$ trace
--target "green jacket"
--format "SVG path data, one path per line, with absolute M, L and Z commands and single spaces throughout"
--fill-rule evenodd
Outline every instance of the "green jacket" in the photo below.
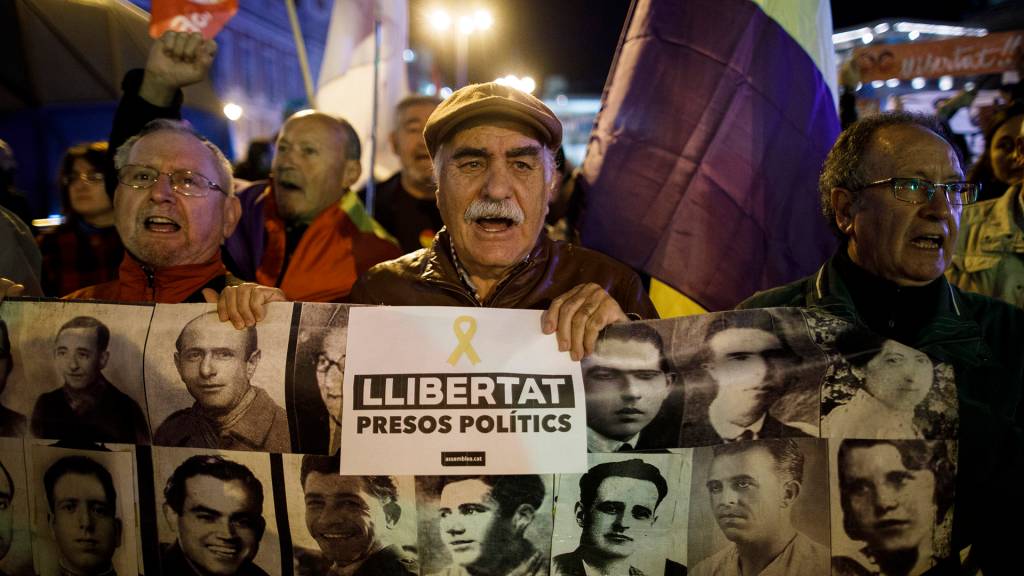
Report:
M 959 430 L 956 496 L 954 507 L 953 553 L 972 545 L 971 558 L 987 574 L 1003 574 L 1009 566 L 1019 565 L 1020 522 L 1024 515 L 1024 348 L 1024 311 L 988 297 L 961 291 L 940 277 L 931 293 L 936 295 L 925 308 L 935 310 L 931 318 L 921 318 L 916 335 L 903 343 L 925 352 L 936 360 L 953 365 L 958 393 L 960 426 Z M 814 275 L 787 285 L 755 294 L 736 308 L 743 309 L 785 306 L 815 308 L 863 326 L 867 325 L 854 303 L 858 287 L 849 285 L 840 274 L 836 261 L 844 255 L 836 255 Z
M 1020 198 L 1021 186 L 1015 184 L 1000 198 L 965 207 L 963 212 L 956 251 L 947 274 L 949 281 L 962 289 L 990 296 L 1024 308 L 1024 228 L 1021 223 L 1024 219 Z

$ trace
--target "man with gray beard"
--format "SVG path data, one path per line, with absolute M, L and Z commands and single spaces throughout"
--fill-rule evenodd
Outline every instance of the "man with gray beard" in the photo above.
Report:
M 477 306 L 546 310 L 541 322 L 545 334 L 557 332 L 560 351 L 570 351 L 576 361 L 593 350 L 599 331 L 609 324 L 633 318 L 657 318 L 657 314 L 638 276 L 631 269 L 602 254 L 561 242 L 552 242 L 543 231 L 550 198 L 556 188 L 554 153 L 561 143 L 562 125 L 549 108 L 533 96 L 495 83 L 465 86 L 440 104 L 427 120 L 424 135 L 437 182 L 437 201 L 445 227 L 435 236 L 432 246 L 375 266 L 357 281 L 350 298 L 352 302 L 394 305 Z

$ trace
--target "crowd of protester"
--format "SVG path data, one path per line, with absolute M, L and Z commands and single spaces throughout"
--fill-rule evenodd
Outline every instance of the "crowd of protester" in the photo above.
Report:
M 30 294 L 110 301 L 217 302 L 219 318 L 241 328 L 263 319 L 265 303 L 284 300 L 346 301 L 365 304 L 475 306 L 545 310 L 541 325 L 575 361 L 593 351 L 600 331 L 609 324 L 658 317 L 639 276 L 628 267 L 594 251 L 548 237 L 546 224 L 571 240 L 571 227 L 546 220 L 572 218 L 578 207 L 571 197 L 572 171 L 557 159 L 563 128 L 550 109 L 531 95 L 494 83 L 465 86 L 443 101 L 414 96 L 398 106 L 399 127 L 391 138 L 403 170 L 379 186 L 373 219 L 352 187 L 361 174 L 359 138 L 346 120 L 311 111 L 296 113 L 282 125 L 268 178 L 236 186 L 230 165 L 216 146 L 181 120 L 182 88 L 206 77 L 216 46 L 194 34 L 167 33 L 155 44 L 145 70 L 129 72 L 106 151 L 96 144 L 70 150 L 60 172 L 66 224 L 39 239 L 44 255 L 13 255 L 36 247 L 21 219 L 5 211 L 0 266 L 0 295 Z M 988 148 L 965 182 L 965 162 L 950 133 L 938 118 L 894 111 L 851 121 L 831 150 L 819 180 L 822 209 L 840 242 L 839 250 L 811 277 L 752 296 L 739 307 L 818 307 L 887 339 L 917 349 L 954 367 L 960 402 L 960 454 L 953 547 L 970 563 L 995 574 L 1013 548 L 1014 534 L 984 519 L 984 511 L 999 508 L 1012 518 L 1024 512 L 1024 498 L 1004 492 L 1024 472 L 1024 357 L 1019 350 L 1024 338 L 1024 195 L 1021 184 L 1024 147 L 1019 106 L 1012 103 L 987 126 Z M 42 288 L 24 275 L 45 261 Z M 978 203 L 979 191 L 1006 185 L 1000 196 Z M 11 166 L 9 150 L 0 146 L 0 166 Z M 266 162 L 253 157 L 244 168 L 247 172 Z

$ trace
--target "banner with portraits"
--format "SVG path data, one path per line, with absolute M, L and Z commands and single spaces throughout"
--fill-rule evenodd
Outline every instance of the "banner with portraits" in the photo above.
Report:
M 505 329 L 477 328 L 475 336 L 458 309 L 359 308 L 336 304 L 274 303 L 258 326 L 240 330 L 220 321 L 212 304 L 139 305 L 9 299 L 0 303 L 0 574 L 444 575 L 716 575 L 752 566 L 774 574 L 919 574 L 957 555 L 950 545 L 956 480 L 958 409 L 953 369 L 918 351 L 818 311 L 794 309 L 751 310 L 612 325 L 579 365 L 558 366 L 557 352 L 530 348 L 555 341 L 541 335 L 536 311 L 498 311 Z M 578 473 L 550 474 L 546 463 L 505 476 L 468 460 L 432 475 L 409 475 L 409 459 L 437 460 L 436 446 L 396 448 L 372 429 L 347 437 L 358 426 L 357 395 L 364 406 L 456 399 L 422 414 L 505 417 L 555 404 L 550 377 L 565 375 L 583 382 L 572 394 L 574 408 L 586 408 L 576 449 L 506 431 L 499 442 L 480 441 L 488 462 L 576 460 Z M 423 396 L 373 376 L 414 374 L 444 383 Z M 377 475 L 340 475 L 347 450 L 359 451 Z M 443 331 L 418 336 L 405 319 L 408 313 L 447 321 Z M 495 374 L 534 375 L 534 387 L 499 383 Z M 377 349 L 377 370 L 354 364 L 360 349 Z M 402 339 L 384 327 L 388 322 L 412 335 Z M 472 373 L 494 379 L 472 388 Z M 432 365 L 413 359 L 441 355 Z

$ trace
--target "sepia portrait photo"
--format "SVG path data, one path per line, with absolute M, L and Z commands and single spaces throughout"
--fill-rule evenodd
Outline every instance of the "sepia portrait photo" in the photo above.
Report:
M 237 329 L 229 322 L 221 322 L 213 304 L 156 305 L 149 339 L 146 345 L 146 378 L 154 445 L 268 452 L 290 452 L 291 441 L 285 405 L 285 386 L 293 304 L 289 303 L 272 303 L 267 306 L 267 317 L 256 326 Z
M 428 575 L 456 576 L 475 573 L 513 574 L 529 576 L 545 576 L 549 574 L 553 521 L 552 476 L 519 475 L 515 476 L 433 476 L 416 478 L 419 515 L 419 533 L 421 574 Z
M 4 379 L 0 428 L 11 429 L 11 420 L 27 423 L 27 434 L 44 439 L 146 444 L 150 441 L 150 429 L 146 414 L 147 400 L 143 382 L 143 352 L 153 308 L 149 306 L 72 302 L 8 302 L 2 308 L 4 326 L 0 326 L 0 339 L 10 341 L 9 370 Z M 24 430 L 26 425 L 13 426 Z
M 73 449 L 46 444 L 41 441 L 27 441 L 31 528 L 33 535 L 33 552 L 36 572 L 41 576 L 57 576 L 69 573 L 84 576 L 108 575 L 112 570 L 119 574 L 136 574 L 140 572 L 139 539 L 135 483 L 134 446 L 109 444 L 85 449 L 81 442 Z
M 832 438 L 895 439 L 956 439 L 958 411 L 956 390 L 952 367 L 932 360 L 927 354 L 891 339 L 884 338 L 862 328 L 851 327 L 836 334 L 830 345 L 835 359 L 822 389 L 821 424 L 822 436 Z
M 340 476 L 338 456 L 286 454 L 282 455 L 288 513 L 296 574 L 315 576 L 334 574 L 385 574 L 397 576 L 414 576 L 420 573 L 415 479 L 410 476 Z
M 833 464 L 830 487 L 832 515 L 831 524 L 833 574 L 896 574 L 918 576 L 957 552 L 951 549 L 951 540 L 956 477 L 956 442 L 943 440 L 831 439 L 829 443 L 830 460 Z
M 639 450 L 663 449 L 678 446 L 679 428 L 682 416 L 682 389 L 675 367 L 669 362 L 668 337 L 659 332 L 658 327 L 672 327 L 667 323 L 628 322 L 610 326 L 602 332 L 593 352 L 582 359 L 581 368 L 586 396 L 588 453 L 608 453 Z
M 674 322 L 671 358 L 678 368 L 686 400 L 679 443 L 685 447 L 711 445 L 733 441 L 765 438 L 814 437 L 819 435 L 820 385 L 827 366 L 825 354 L 812 342 L 800 311 L 795 309 L 772 309 L 723 312 L 684 318 Z
M 289 395 L 288 408 L 291 425 L 296 431 L 296 452 L 315 454 L 335 454 L 340 446 L 342 399 L 342 392 L 346 353 L 349 304 L 301 303 L 299 325 L 293 365 L 293 385 Z
M 24 444 L 22 439 L 12 438 L 0 438 L 0 575 L 13 576 L 27 576 L 34 573 L 33 568 L 28 490 Z
M 829 497 L 826 440 L 811 438 L 768 438 L 763 440 L 734 442 L 694 449 L 691 481 L 688 555 L 691 575 L 704 576 L 727 573 L 741 573 L 740 565 L 754 573 L 789 574 L 829 574 Z
M 689 489 L 680 482 L 683 454 L 590 454 L 588 460 L 588 471 L 584 474 L 564 474 L 558 476 L 552 548 L 552 576 L 584 576 L 589 573 L 657 576 L 686 574 L 685 565 L 667 558 L 674 543 L 673 530 L 678 499 L 688 499 Z
M 162 574 L 188 574 L 193 572 L 226 576 L 262 576 L 281 573 L 281 552 L 269 455 L 264 453 L 205 450 L 182 448 L 153 447 L 155 510 L 144 512 L 157 518 Z

